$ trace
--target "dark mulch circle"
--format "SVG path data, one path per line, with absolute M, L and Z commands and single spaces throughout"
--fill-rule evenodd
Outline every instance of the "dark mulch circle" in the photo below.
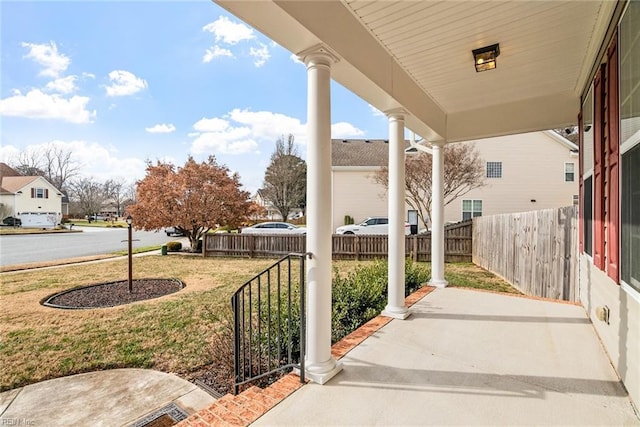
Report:
M 113 307 L 139 301 L 148 300 L 177 292 L 185 286 L 179 279 L 137 279 L 132 281 L 132 291 L 129 293 L 128 280 L 91 285 L 86 287 L 76 288 L 55 294 L 45 299 L 43 305 L 56 308 L 81 309 Z

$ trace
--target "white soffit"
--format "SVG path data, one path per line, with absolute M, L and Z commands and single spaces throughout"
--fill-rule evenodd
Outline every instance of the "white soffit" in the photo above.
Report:
M 589 47 L 602 3 L 595 1 L 430 1 L 406 2 L 345 0 L 345 3 L 413 79 L 448 113 L 472 110 L 498 104 L 506 104 L 526 99 L 544 97 L 564 92 L 579 96 L 583 82 L 579 81 L 582 69 L 590 66 L 589 49 L 596 50 L 599 46 Z M 496 70 L 475 73 L 472 50 L 495 43 L 501 44 Z
M 554 128 L 575 122 L 579 108 L 579 96 L 587 80 L 616 3 L 612 1 L 432 1 L 344 0 L 298 1 L 262 0 L 256 1 L 214 0 L 219 4 L 293 53 L 298 53 L 316 44 L 325 44 L 341 58 L 332 71 L 333 78 L 381 111 L 402 107 L 408 112 L 407 126 L 428 140 L 446 138 L 449 142 Z M 495 70 L 476 73 L 471 50 L 499 42 L 501 52 Z

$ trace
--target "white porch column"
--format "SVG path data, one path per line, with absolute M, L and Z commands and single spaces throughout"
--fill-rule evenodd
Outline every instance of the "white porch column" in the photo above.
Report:
M 382 313 L 383 315 L 400 319 L 406 319 L 409 314 L 404 302 L 405 280 L 404 264 L 405 260 L 405 232 L 404 228 L 405 218 L 405 169 L 404 116 L 405 112 L 401 110 L 394 110 L 387 113 L 389 121 L 389 141 L 388 148 L 389 152 L 388 167 L 388 218 L 389 222 L 388 245 L 388 303 Z
M 321 45 L 302 52 L 299 56 L 307 66 L 308 87 L 307 94 L 307 135 L 308 139 L 307 150 L 307 250 L 311 255 L 306 264 L 307 286 L 306 373 L 309 379 L 320 384 L 324 384 L 341 370 L 342 366 L 331 356 L 331 323 L 332 305 L 331 290 L 332 284 L 331 275 L 332 245 L 331 148 L 330 86 L 331 65 L 338 59 Z
M 429 284 L 432 286 L 443 288 L 449 284 L 444 277 L 444 196 L 443 192 L 444 156 L 443 149 L 445 144 L 444 140 L 439 142 L 432 142 L 432 195 L 431 242 L 432 246 L 431 253 L 431 278 Z

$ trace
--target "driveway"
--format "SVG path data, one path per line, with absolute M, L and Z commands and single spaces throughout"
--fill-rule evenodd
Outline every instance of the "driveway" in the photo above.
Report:
M 53 261 L 63 259 L 95 255 L 107 254 L 127 249 L 127 228 L 73 227 L 83 231 L 82 233 L 64 233 L 21 235 L 5 235 L 0 238 L 0 266 L 6 266 L 25 263 Z M 167 237 L 163 231 L 157 232 L 139 231 L 133 230 L 133 248 L 156 245 L 161 245 L 176 238 Z

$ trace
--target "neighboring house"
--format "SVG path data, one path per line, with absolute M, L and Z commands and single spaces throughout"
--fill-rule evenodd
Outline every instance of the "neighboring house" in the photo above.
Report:
M 577 202 L 578 194 L 578 146 L 553 131 L 544 131 L 464 142 L 459 144 L 474 143 L 485 165 L 485 186 L 473 190 L 445 206 L 445 222 L 456 222 L 476 216 L 518 212 L 567 206 Z M 345 216 L 349 215 L 358 223 L 369 216 L 387 215 L 387 193 L 384 187 L 374 182 L 374 175 L 388 163 L 388 143 L 384 140 L 334 140 L 332 142 L 333 212 L 333 228 L 343 225 Z M 412 209 L 407 205 L 406 210 Z
M 277 210 L 273 206 L 270 202 L 265 199 L 262 190 L 258 189 L 255 195 L 251 199 L 251 201 L 264 208 L 267 213 L 259 218 L 253 218 L 256 219 L 267 219 L 269 220 L 280 219 L 281 216 Z
M 0 164 L 1 178 L 0 202 L 4 208 L 2 213 L 3 217 L 13 216 L 21 219 L 23 227 L 51 228 L 59 224 L 62 218 L 62 193 L 41 176 L 22 176 L 4 163 Z
M 255 195 L 250 199 L 255 203 L 264 208 L 267 214 L 259 218 L 251 218 L 255 219 L 281 220 L 285 221 L 287 220 L 283 219 L 279 211 L 275 208 L 271 202 L 265 199 L 263 193 L 262 189 L 258 189 Z M 288 219 L 300 218 L 304 214 L 300 208 L 293 208 L 289 213 Z

